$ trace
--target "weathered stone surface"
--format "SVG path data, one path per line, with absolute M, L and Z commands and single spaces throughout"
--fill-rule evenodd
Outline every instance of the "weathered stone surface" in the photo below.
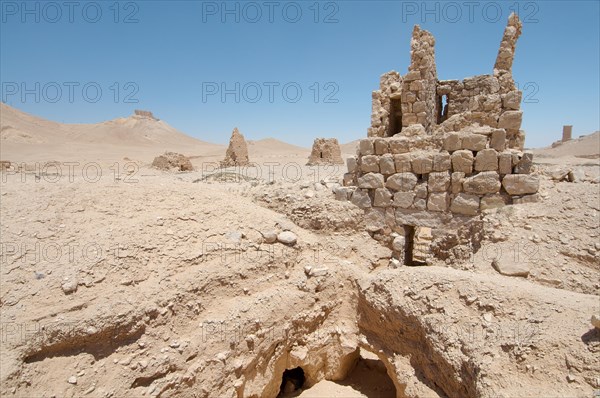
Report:
M 365 189 L 372 188 L 370 189 L 380 188 L 384 188 L 384 175 L 377 173 L 368 173 L 358 178 L 358 187 Z
M 389 144 L 391 152 L 394 154 L 402 154 L 406 153 L 410 151 L 410 147 L 409 140 L 405 137 L 394 137 L 389 140 Z
M 368 194 L 368 191 L 366 190 L 359 189 L 355 189 L 351 197 L 351 203 L 352 203 L 362 209 L 369 208 L 372 206 L 371 200 Z
M 360 168 L 362 172 L 367 173 L 372 172 L 377 173 L 380 171 L 379 166 L 379 157 L 375 155 L 366 155 L 361 158 L 361 161 Z
M 375 154 L 373 142 L 371 139 L 361 139 L 359 143 L 359 151 L 361 155 L 373 155 Z
M 505 149 L 506 145 L 506 131 L 503 129 L 497 129 L 492 132 L 491 137 L 490 144 L 489 146 L 499 152 L 501 152 Z
M 323 138 L 315 138 L 312 149 L 307 165 L 341 164 L 345 163 L 344 162 L 341 156 L 341 151 L 337 138 L 331 138 L 327 139 Z
M 417 198 L 419 198 L 426 199 L 428 195 L 428 187 L 427 182 L 423 181 L 418 183 L 417 184 L 414 189 L 415 194 Z
M 539 186 L 539 177 L 533 175 L 521 174 L 511 174 L 504 177 L 502 181 L 502 185 L 506 191 L 511 195 L 524 195 L 537 193 Z
M 494 69 L 504 72 L 511 72 L 516 47 L 516 43 L 522 31 L 522 23 L 516 13 L 512 13 L 509 17 L 508 23 L 505 29 L 494 67 Z
M 434 154 L 433 161 L 433 171 L 441 172 L 442 171 L 446 171 L 450 170 L 451 166 L 451 157 L 448 151 L 442 151 Z
M 496 271 L 505 276 L 526 277 L 529 275 L 530 271 L 528 264 L 521 260 L 517 261 L 511 256 L 502 256 L 492 260 L 492 266 Z
M 454 195 L 463 191 L 462 186 L 463 183 L 465 178 L 465 173 L 463 172 L 453 172 L 451 175 L 451 191 Z
M 458 172 L 462 172 L 466 174 L 472 173 L 472 169 L 474 160 L 473 153 L 469 150 L 458 150 L 453 152 L 451 156 L 452 160 L 452 167 L 453 171 Z
M 449 172 L 433 172 L 429 174 L 428 181 L 428 188 L 429 192 L 445 192 L 449 189 L 451 179 Z
M 508 130 L 519 130 L 521 125 L 522 119 L 522 111 L 505 111 L 500 117 L 498 123 L 498 127 Z
M 528 151 L 523 153 L 522 157 L 516 165 L 514 169 L 515 174 L 528 174 L 531 172 L 531 168 L 533 164 L 533 153 Z
M 441 193 L 430 193 L 427 204 L 427 209 L 431 211 L 436 211 L 443 212 L 447 210 L 448 206 L 448 194 L 445 192 Z
M 474 151 L 480 151 L 486 148 L 487 142 L 487 136 L 480 134 L 467 134 L 462 137 L 461 143 L 462 141 L 462 149 Z
M 173 170 L 178 171 L 192 171 L 193 167 L 191 162 L 188 157 L 178 153 L 170 152 L 165 152 L 164 154 L 157 157 L 153 160 L 152 167 L 161 170 L 169 171 Z
M 425 174 L 430 173 L 433 169 L 433 154 L 426 152 L 422 152 L 420 153 L 414 153 L 412 156 L 411 164 L 413 172 L 416 174 Z
M 397 252 L 404 252 L 405 250 L 406 240 L 404 236 L 396 236 L 393 241 L 392 244 L 392 249 Z
M 394 195 L 394 199 L 392 205 L 396 207 L 405 208 L 405 209 L 411 207 L 413 203 L 415 197 L 415 193 L 411 191 L 407 191 L 409 192 L 396 192 Z
M 518 90 L 514 90 L 507 93 L 502 96 L 502 103 L 504 108 L 508 110 L 518 110 L 520 106 L 520 104 L 522 97 L 522 92 Z
M 353 191 L 353 189 L 349 187 L 337 187 L 333 189 L 333 192 L 335 196 L 335 199 L 341 201 L 345 201 L 349 200 Z
M 498 154 L 495 149 L 484 149 L 476 153 L 475 161 L 474 166 L 475 171 L 494 171 L 498 170 Z
M 460 193 L 453 199 L 451 205 L 450 210 L 454 213 L 473 216 L 478 214 L 479 208 L 479 196 L 462 193 Z
M 394 156 L 395 168 L 397 173 L 401 173 L 412 172 L 411 154 L 407 153 L 403 153 L 405 154 L 397 154 L 392 156 Z
M 243 135 L 239 132 L 237 128 L 234 128 L 225 157 L 225 158 L 221 163 L 221 167 L 245 166 L 249 164 L 249 161 L 247 145 Z
M 391 205 L 392 201 L 392 194 L 388 189 L 384 188 L 379 188 L 375 190 L 373 204 L 376 207 L 388 207 Z
M 347 169 L 348 173 L 355 173 L 358 169 L 358 165 L 357 158 L 354 156 L 350 156 L 352 157 L 347 158 L 346 162 L 347 166 Z
M 498 155 L 499 166 L 498 169 L 499 174 L 503 175 L 512 173 L 512 154 L 508 152 L 503 152 Z
M 425 198 L 415 198 L 412 208 L 416 209 L 417 210 L 425 210 L 427 206 L 427 202 Z
M 481 195 L 495 193 L 499 192 L 501 186 L 499 176 L 497 172 L 493 171 L 489 171 L 485 172 L 482 172 L 471 177 L 466 178 L 463 183 L 463 190 L 465 193 Z
M 389 153 L 389 147 L 386 139 L 382 138 L 377 138 L 374 140 L 374 144 L 375 154 L 379 155 L 383 155 L 384 154 Z
M 383 229 L 386 227 L 385 216 L 385 211 L 382 209 L 374 208 L 370 208 L 365 212 L 364 222 L 367 230 L 371 232 L 375 232 Z
M 507 204 L 507 198 L 499 194 L 487 194 L 481 198 L 480 205 L 480 210 L 484 210 L 503 207 Z
M 390 175 L 395 173 L 396 172 L 395 163 L 393 155 L 389 154 L 385 154 L 380 157 L 379 162 L 379 169 L 382 174 L 386 175 Z
M 385 184 L 386 187 L 395 191 L 399 191 L 403 192 L 410 191 L 414 189 L 417 182 L 417 176 L 412 173 L 398 173 L 393 175 L 388 178 Z
M 420 124 L 412 124 L 408 126 L 403 128 L 400 134 L 408 137 L 421 136 L 427 135 L 424 126 Z M 416 114 L 416 112 L 413 107 L 413 110 Z M 413 106 L 414 108 L 414 103 Z
M 447 134 L 444 139 L 443 145 L 443 149 L 450 152 L 458 150 L 460 150 L 462 146 L 461 138 L 459 134 L 455 132 L 454 132 Z

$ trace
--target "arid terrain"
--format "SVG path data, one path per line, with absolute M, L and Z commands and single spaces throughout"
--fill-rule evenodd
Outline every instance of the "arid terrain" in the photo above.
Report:
M 600 330 L 589 321 L 593 315 L 600 316 L 600 255 L 599 138 L 597 133 L 551 148 L 535 150 L 533 174 L 541 176 L 540 201 L 486 210 L 481 215 L 481 242 L 478 248 L 461 247 L 469 256 L 452 256 L 428 266 L 399 266 L 391 260 L 391 250 L 366 232 L 363 211 L 348 201 L 335 200 L 346 166 L 305 166 L 311 150 L 270 139 L 247 143 L 251 167 L 217 169 L 226 147 L 202 142 L 176 131 L 165 122 L 137 116 L 91 125 L 63 125 L 35 117 L 1 104 L 1 160 L 12 162 L 2 173 L 1 212 L 2 259 L 0 276 L 1 342 L 1 396 L 30 397 L 277 397 L 594 397 L 600 390 Z M 190 157 L 194 171 L 162 171 L 151 167 L 152 159 L 168 150 Z M 357 142 L 342 146 L 343 159 L 355 154 Z M 498 263 L 517 273 L 511 277 L 498 272 Z

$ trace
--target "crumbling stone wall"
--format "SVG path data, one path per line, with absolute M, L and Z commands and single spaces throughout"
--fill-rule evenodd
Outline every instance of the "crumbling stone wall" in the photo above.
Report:
M 228 148 L 226 152 L 225 159 L 220 163 L 221 167 L 226 167 L 245 166 L 249 164 L 249 157 L 248 153 L 247 144 L 243 136 L 236 127 L 233 131 L 230 140 Z
M 341 150 L 337 138 L 316 138 L 314 141 L 307 165 L 316 165 L 339 164 L 345 164 L 341 156 Z
M 348 173 L 344 175 L 344 186 L 336 192 L 336 198 L 350 201 L 365 211 L 367 230 L 376 238 L 389 244 L 398 259 L 405 257 L 408 262 L 427 263 L 431 247 L 448 247 L 448 242 L 466 242 L 472 247 L 477 246 L 477 222 L 481 211 L 511 204 L 538 200 L 539 177 L 531 175 L 533 154 L 522 151 L 525 135 L 519 130 L 523 113 L 519 109 L 521 92 L 516 89 L 510 72 L 517 40 L 521 32 L 521 23 L 516 15 L 511 15 L 504 33 L 493 74 L 477 76 L 461 80 L 437 81 L 434 54 L 434 40 L 432 34 L 415 27 L 411 44 L 411 63 L 408 73 L 402 77 L 396 71 L 382 75 L 379 89 L 373 93 L 372 123 L 367 138 L 360 141 L 357 156 L 348 160 Z M 457 231 L 470 231 L 457 238 Z M 443 252 L 439 257 L 448 258 Z
M 505 30 L 492 75 L 481 75 L 459 80 L 438 80 L 435 61 L 435 39 L 430 33 L 415 26 L 411 42 L 411 62 L 406 75 L 400 76 L 396 71 L 388 72 L 382 76 L 379 90 L 373 92 L 371 126 L 368 131 L 368 137 L 389 137 L 399 134 L 408 135 L 404 130 L 415 124 L 421 124 L 428 135 L 443 132 L 458 131 L 470 126 L 488 126 L 494 128 L 505 128 L 507 135 L 509 148 L 523 149 L 524 133 L 520 131 L 522 116 L 520 109 L 522 94 L 515 86 L 511 71 L 517 40 L 521 33 L 522 24 L 514 13 L 509 18 L 508 24 Z
M 153 119 L 154 120 L 159 120 L 159 119 L 155 117 L 151 111 L 137 110 L 135 110 L 134 113 L 136 116 Z

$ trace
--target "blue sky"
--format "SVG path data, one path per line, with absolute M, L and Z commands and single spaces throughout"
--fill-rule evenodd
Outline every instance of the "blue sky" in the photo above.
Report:
M 392 69 L 405 74 L 409 63 L 410 36 L 415 23 L 432 32 L 436 38 L 436 56 L 439 79 L 457 79 L 491 72 L 509 12 L 517 9 L 524 23 L 512 74 L 524 93 L 522 106 L 528 147 L 546 146 L 560 137 L 563 124 L 574 124 L 574 137 L 598 130 L 600 122 L 600 16 L 599 1 L 425 1 L 256 1 L 208 1 L 76 1 L 70 6 L 64 2 L 2 1 L 0 27 L 2 99 L 14 107 L 53 120 L 71 123 L 91 123 L 129 115 L 137 108 L 150 110 L 179 130 L 206 141 L 226 143 L 235 125 L 249 139 L 272 137 L 308 147 L 315 137 L 336 137 L 344 142 L 363 137 L 370 123 L 371 91 L 378 88 L 380 75 Z M 23 97 L 23 88 L 31 92 Z

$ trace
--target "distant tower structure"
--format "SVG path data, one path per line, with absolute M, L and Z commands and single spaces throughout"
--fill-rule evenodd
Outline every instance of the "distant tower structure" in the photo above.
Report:
M 572 139 L 572 125 L 564 125 L 563 128 L 562 138 L 562 142 L 566 142 Z

